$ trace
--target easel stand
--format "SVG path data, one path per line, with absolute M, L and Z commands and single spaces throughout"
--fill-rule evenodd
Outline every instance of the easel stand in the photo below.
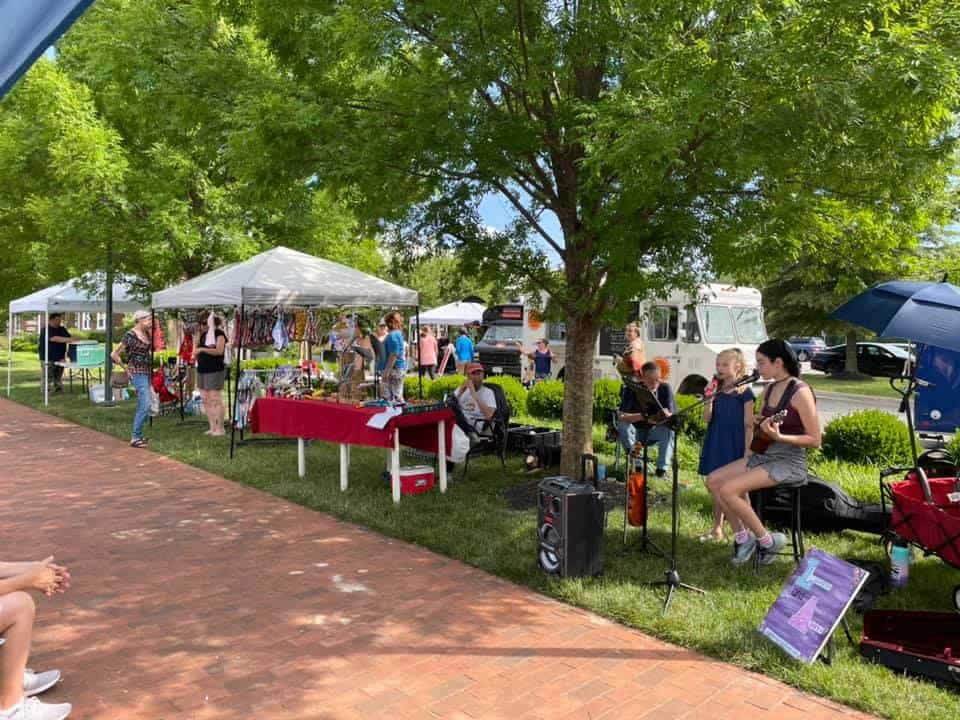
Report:
M 834 634 L 831 634 L 818 659 L 822 661 L 825 665 L 831 666 L 834 658 L 835 648 Z M 856 648 L 856 644 L 853 639 L 845 613 L 841 620 L 841 624 L 847 639 L 851 647 Z
M 648 524 L 650 502 L 648 465 L 649 461 L 648 455 L 649 433 L 654 425 L 644 423 L 643 434 L 643 439 L 637 441 L 643 446 L 640 455 L 644 481 L 643 488 L 644 514 L 641 529 L 641 540 L 638 548 L 640 552 L 650 553 L 666 559 L 668 558 L 667 553 L 656 545 L 649 537 Z M 636 445 L 633 452 L 627 454 L 626 463 L 626 490 L 624 496 L 624 511 L 623 542 L 624 548 L 626 550 L 629 522 L 628 524 L 629 502 L 630 498 L 629 487 L 631 471 L 635 471 L 636 451 Z

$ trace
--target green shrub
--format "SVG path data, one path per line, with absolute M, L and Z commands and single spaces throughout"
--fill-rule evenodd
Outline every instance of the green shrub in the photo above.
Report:
M 896 417 L 880 410 L 869 409 L 855 412 L 835 419 L 826 426 L 823 434 L 822 451 L 825 458 L 857 463 L 892 464 L 909 464 L 911 455 L 909 433 L 905 424 Z
M 958 428 L 950 440 L 946 444 L 944 449 L 946 450 L 954 461 L 956 464 L 960 459 L 960 428 Z
M 287 366 L 298 365 L 299 363 L 289 358 L 279 357 L 265 357 L 263 358 L 256 358 L 248 360 L 244 360 L 242 364 L 242 369 L 274 369 L 283 366 Z
M 428 395 L 430 399 L 439 401 L 443 399 L 445 395 L 452 393 L 464 382 L 465 378 L 463 375 L 446 375 L 431 382 Z
M 682 434 L 693 440 L 702 441 L 706 434 L 707 426 L 703 418 L 703 408 L 699 407 L 685 414 L 681 420 L 679 429 Z M 679 412 L 699 401 L 699 397 L 691 395 L 679 394 L 676 397 L 676 403 L 678 412 Z
M 526 413 L 527 405 L 527 390 L 517 378 L 510 376 L 504 375 L 502 376 L 496 376 L 487 378 L 485 382 L 501 386 L 511 409 L 511 415 L 515 416 Z
M 404 381 L 404 399 L 414 399 L 419 398 L 420 380 L 417 372 L 405 376 Z M 426 399 L 430 397 L 429 391 L 432 382 L 429 377 L 424 376 L 422 380 L 423 396 Z
M 619 380 L 607 379 L 602 379 L 594 382 L 593 395 L 594 404 L 593 413 L 594 422 L 601 423 L 606 423 L 610 420 L 611 412 L 616 411 L 619 407 L 622 384 Z
M 562 418 L 564 398 L 564 382 L 556 380 L 548 380 L 534 385 L 529 392 L 527 398 L 527 409 L 529 414 L 535 417 L 548 418 Z
M 39 336 L 36 334 L 23 334 L 12 339 L 12 350 L 16 352 L 37 352 L 39 343 Z

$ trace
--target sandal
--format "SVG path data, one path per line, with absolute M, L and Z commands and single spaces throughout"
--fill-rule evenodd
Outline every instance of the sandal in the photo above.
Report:
M 135 439 L 130 442 L 130 446 L 136 448 L 146 448 L 148 440 L 142 438 L 140 439 Z

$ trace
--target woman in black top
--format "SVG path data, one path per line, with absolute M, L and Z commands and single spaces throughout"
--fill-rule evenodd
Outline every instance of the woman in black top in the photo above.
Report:
M 226 336 L 221 327 L 223 322 L 220 317 L 211 312 L 201 317 L 201 325 L 198 332 L 194 354 L 197 370 L 197 388 L 200 393 L 210 428 L 204 433 L 213 436 L 224 436 L 223 424 L 225 415 L 225 407 L 222 394 L 225 378 L 224 358 L 226 343 Z

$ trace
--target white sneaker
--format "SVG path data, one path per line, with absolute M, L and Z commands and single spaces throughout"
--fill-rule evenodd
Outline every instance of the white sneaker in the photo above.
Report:
M 24 681 L 23 688 L 25 696 L 32 696 L 40 694 L 46 691 L 55 685 L 61 679 L 61 674 L 59 670 L 53 670 L 37 673 L 27 668 L 24 673 Z
M 4 711 L 0 711 L 0 720 L 65 720 L 69 715 L 72 709 L 71 704 L 67 703 L 56 704 L 44 703 L 34 697 L 23 699 L 11 709 Z

